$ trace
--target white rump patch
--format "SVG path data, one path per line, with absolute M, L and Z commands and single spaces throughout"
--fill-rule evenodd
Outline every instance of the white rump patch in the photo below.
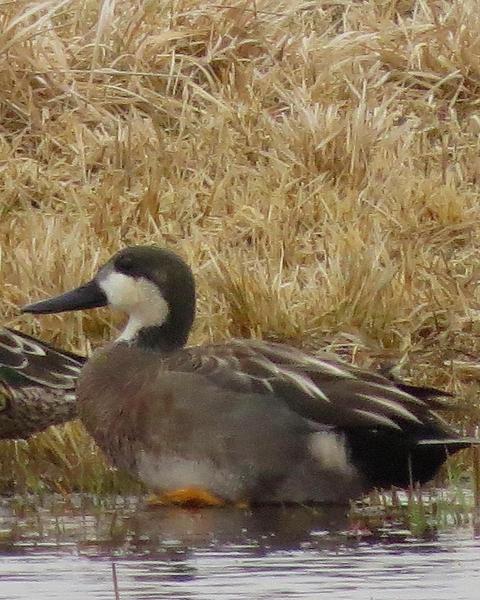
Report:
M 322 467 L 327 470 L 337 472 L 342 475 L 352 475 L 356 474 L 356 470 L 349 459 L 347 451 L 345 437 L 334 432 L 318 432 L 311 435 L 309 441 L 309 449 L 313 457 L 318 460 Z
M 126 327 L 116 341 L 127 341 L 133 339 L 141 328 L 151 326 L 161 326 L 167 318 L 169 310 L 168 304 L 155 284 L 144 278 L 134 278 L 117 272 L 112 272 L 98 283 L 106 295 L 109 303 L 112 307 L 123 311 L 129 315 L 129 320 Z

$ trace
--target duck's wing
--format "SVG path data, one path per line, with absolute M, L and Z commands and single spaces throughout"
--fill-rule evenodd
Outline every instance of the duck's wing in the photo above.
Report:
M 2 327 L 0 331 L 0 381 L 15 387 L 29 387 L 33 385 L 54 389 L 73 389 L 81 369 L 86 360 L 85 357 L 66 351 L 57 349 L 50 345 L 18 331 Z
M 86 358 L 66 351 L 59 350 L 48 344 L 15 330 L 0 327 L 0 439 L 25 438 L 54 424 L 58 424 L 76 418 L 75 384 Z
M 312 422 L 347 429 L 359 427 L 382 428 L 399 431 L 418 430 L 418 434 L 430 437 L 426 429 L 432 427 L 436 435 L 455 436 L 454 430 L 432 411 L 444 407 L 439 397 L 450 395 L 433 388 L 420 388 L 395 382 L 378 373 L 361 369 L 346 363 L 333 355 L 325 354 L 311 355 L 289 346 L 255 340 L 235 340 L 228 344 L 193 347 L 184 350 L 170 359 L 168 368 L 181 371 L 195 371 L 219 386 L 247 393 L 266 394 L 286 403 L 293 410 Z

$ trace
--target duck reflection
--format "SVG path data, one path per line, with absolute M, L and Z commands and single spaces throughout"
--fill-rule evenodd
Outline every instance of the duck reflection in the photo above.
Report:
M 334 542 L 335 534 L 348 528 L 347 508 L 343 506 L 319 507 L 281 507 L 264 506 L 246 510 L 232 508 L 191 510 L 165 507 L 152 510 L 144 509 L 137 512 L 129 519 L 130 539 L 131 549 L 167 553 L 175 554 L 182 550 L 193 550 L 232 547 L 237 546 L 239 551 L 253 551 L 256 555 L 276 550 L 296 550 L 314 543 L 317 547 L 320 539 L 324 538 L 326 544 L 338 544 L 338 539 Z

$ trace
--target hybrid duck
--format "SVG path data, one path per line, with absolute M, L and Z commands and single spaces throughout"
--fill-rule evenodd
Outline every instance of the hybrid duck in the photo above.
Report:
M 26 306 L 22 311 L 37 314 L 87 309 L 109 305 L 128 314 L 128 323 L 118 339 L 95 352 L 82 369 L 77 385 L 78 413 L 86 428 L 114 466 L 128 471 L 167 501 L 206 504 L 239 503 L 344 503 L 375 487 L 404 486 L 430 480 L 449 455 L 470 444 L 434 412 L 442 407 L 441 391 L 395 383 L 379 374 L 357 368 L 327 354 L 310 355 L 287 345 L 246 339 L 193 347 L 185 347 L 195 314 L 195 286 L 192 271 L 177 254 L 159 247 L 127 247 L 113 256 L 90 282 L 64 294 Z

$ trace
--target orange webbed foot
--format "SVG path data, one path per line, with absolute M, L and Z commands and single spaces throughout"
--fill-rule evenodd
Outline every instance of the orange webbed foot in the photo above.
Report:
M 153 494 L 148 497 L 146 501 L 148 506 L 180 506 L 189 508 L 208 507 L 214 507 L 225 506 L 227 503 L 222 499 L 216 496 L 207 490 L 199 487 L 192 486 L 169 491 L 159 494 Z

